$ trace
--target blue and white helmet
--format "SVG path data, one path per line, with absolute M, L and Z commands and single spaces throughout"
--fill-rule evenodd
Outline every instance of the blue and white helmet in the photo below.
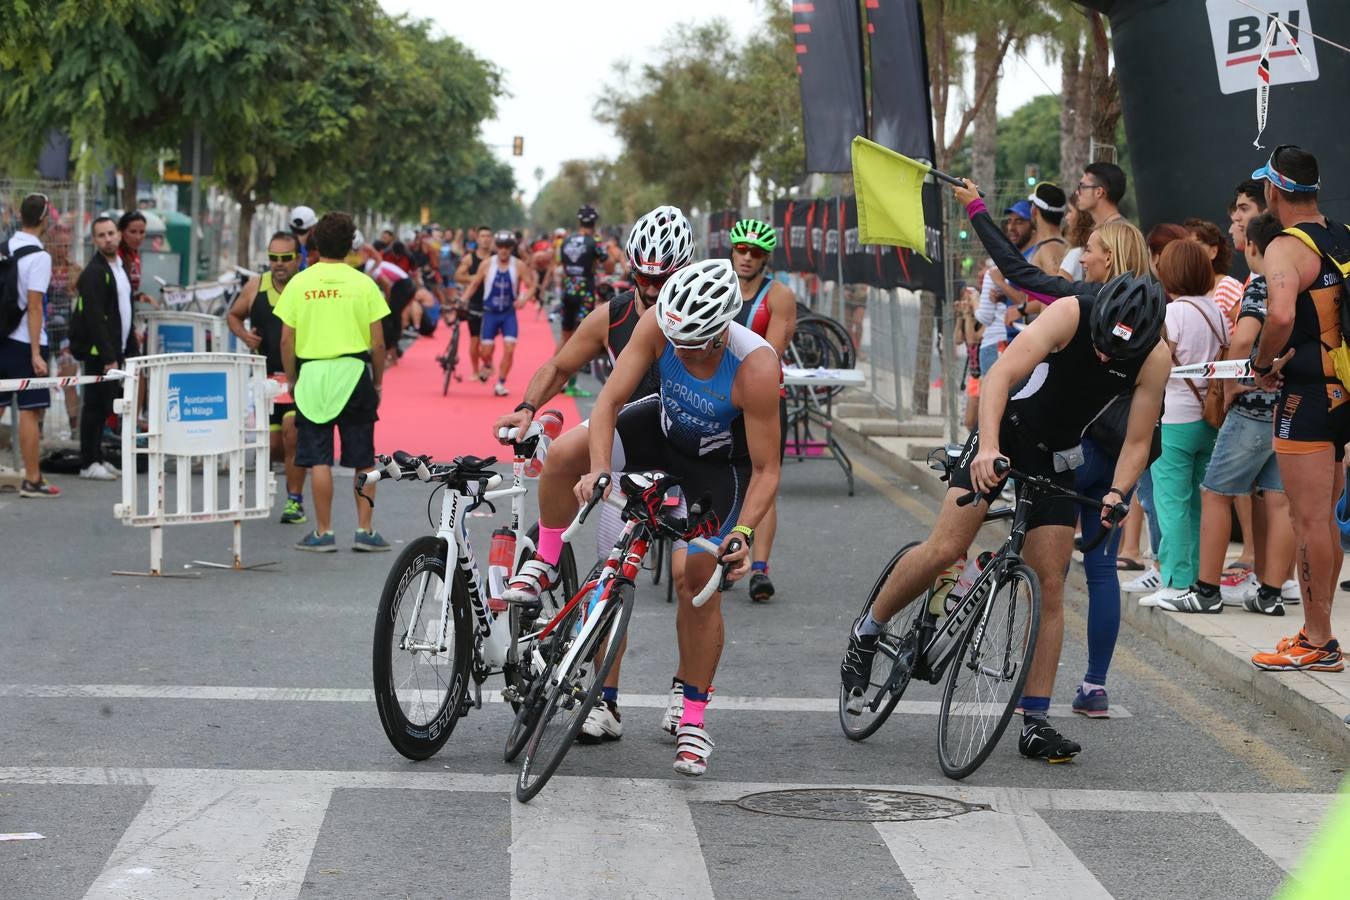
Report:
M 675 343 L 694 344 L 709 341 L 719 336 L 738 315 L 743 303 L 738 276 L 728 259 L 710 259 L 693 263 L 675 272 L 662 286 L 656 305 L 658 324 L 667 339 Z

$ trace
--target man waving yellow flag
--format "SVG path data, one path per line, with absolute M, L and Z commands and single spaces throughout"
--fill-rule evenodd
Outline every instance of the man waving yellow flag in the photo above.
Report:
M 851 149 L 852 168 L 857 198 L 860 243 L 894 245 L 913 249 L 925 258 L 926 238 L 922 199 L 922 184 L 931 169 L 930 165 L 916 161 L 862 137 L 853 138 Z

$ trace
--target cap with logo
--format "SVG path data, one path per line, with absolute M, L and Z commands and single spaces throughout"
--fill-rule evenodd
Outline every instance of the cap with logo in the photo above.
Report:
M 1031 203 L 1026 200 L 1019 200 L 1003 210 L 1005 215 L 1014 215 L 1030 222 L 1032 216 L 1031 207 Z
M 312 208 L 302 205 L 292 209 L 288 220 L 292 231 L 308 231 L 317 225 L 317 216 Z

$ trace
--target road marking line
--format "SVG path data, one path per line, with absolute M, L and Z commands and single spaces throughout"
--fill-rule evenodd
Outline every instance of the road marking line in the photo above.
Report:
M 1111 896 L 1046 822 L 1035 814 L 980 811 L 948 819 L 905 822 L 876 822 L 875 826 L 919 900 L 947 900 L 952 897 L 1021 897 L 1062 896 L 1085 900 L 1110 900 Z
M 1302 851 L 1309 845 L 1321 822 L 1327 818 L 1335 801 L 1333 796 L 1295 794 L 1284 797 L 1232 796 L 1215 801 L 1214 805 L 1220 816 L 1247 840 L 1287 872 L 1293 872 L 1302 857 Z
M 326 813 L 331 790 L 298 784 L 257 783 L 213 786 L 201 781 L 156 787 L 111 854 L 107 865 L 86 894 L 86 900 L 179 898 L 189 896 L 298 897 Z
M 603 791 L 584 781 L 554 778 L 529 804 L 512 803 L 511 890 L 512 898 L 561 897 L 613 898 L 676 896 L 698 900 L 715 897 L 688 802 L 675 782 L 616 780 Z
M 10 684 L 0 686 L 0 699 L 86 699 L 313 702 L 374 703 L 373 692 L 369 689 L 317 688 L 284 688 L 231 686 L 92 684 L 82 685 L 34 685 Z M 837 712 L 838 698 L 762 697 L 724 696 L 717 694 L 712 703 L 714 710 L 744 712 Z M 621 694 L 621 701 L 624 708 L 665 709 L 669 699 L 669 694 Z M 896 707 L 896 713 L 915 715 L 937 715 L 940 710 L 940 700 L 902 700 Z M 1069 705 L 1056 705 L 1051 708 L 1051 716 L 1068 718 L 1073 714 Z M 484 704 L 498 704 L 503 702 L 500 691 L 483 691 Z M 1112 718 L 1131 718 L 1131 713 L 1124 707 L 1112 705 Z M 438 696 L 429 694 L 428 701 L 434 703 Z

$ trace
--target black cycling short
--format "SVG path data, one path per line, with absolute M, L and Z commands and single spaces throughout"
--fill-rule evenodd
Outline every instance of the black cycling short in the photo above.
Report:
M 1036 446 L 1017 439 L 1013 430 L 1005 424 L 1000 433 L 1000 450 L 1010 461 L 1013 468 L 1028 475 L 1046 476 L 1056 484 L 1071 491 L 1075 488 L 1074 472 L 1055 472 L 1051 453 Z M 1077 522 L 1078 506 L 1074 501 L 1065 497 L 1043 495 L 1036 498 L 1029 516 L 1029 529 L 1051 525 L 1073 526 Z M 971 434 L 951 475 L 949 485 L 967 493 L 974 488 L 969 467 L 978 451 L 979 431 L 975 429 Z M 1006 478 L 984 497 L 991 505 L 997 501 Z
M 625 405 L 618 415 L 611 462 L 611 472 L 659 470 L 676 476 L 685 497 L 692 502 L 708 497 L 719 524 L 718 535 L 712 541 L 717 544 L 737 524 L 751 475 L 750 458 L 735 460 L 696 457 L 677 452 L 665 438 L 661 422 L 661 403 L 659 394 L 653 394 Z M 691 546 L 688 553 L 703 552 Z
M 465 314 L 467 323 L 468 333 L 471 338 L 480 338 L 483 314 L 483 308 L 481 304 L 475 307 L 471 302 Z
M 293 402 L 287 403 L 275 402 L 273 406 L 273 410 L 269 417 L 269 430 L 274 431 L 281 430 L 285 417 L 289 415 L 295 415 L 297 410 L 296 406 Z
M 1350 442 L 1350 405 L 1345 388 L 1339 383 L 1310 383 L 1291 384 L 1286 382 L 1281 391 L 1275 410 L 1273 446 L 1277 453 L 1296 455 L 1332 450 L 1338 463 L 1344 459 L 1346 442 Z
M 390 314 L 383 318 L 382 327 L 386 348 L 392 349 L 396 348 L 402 329 L 402 314 L 416 293 L 416 286 L 411 278 L 405 278 L 391 285 L 389 300 Z
M 561 299 L 562 312 L 561 317 L 561 330 L 565 332 L 574 332 L 577 328 L 592 302 L 592 298 L 580 295 L 564 294 Z

